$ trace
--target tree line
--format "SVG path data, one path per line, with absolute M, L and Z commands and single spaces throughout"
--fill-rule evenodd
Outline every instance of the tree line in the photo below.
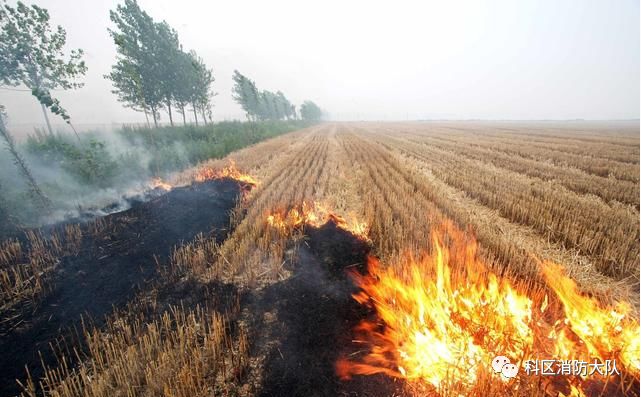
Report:
M 249 120 L 277 120 L 295 118 L 296 114 L 295 107 L 284 95 L 281 91 L 274 93 L 266 90 L 260 91 L 257 87 L 254 81 L 248 78 L 235 70 L 232 78 L 234 83 L 232 90 L 232 97 L 241 107 L 245 111 L 246 115 Z
M 124 106 L 145 113 L 148 124 L 158 125 L 161 112 L 165 112 L 173 126 L 176 113 L 181 115 L 184 124 L 188 113 L 193 115 L 195 122 L 211 123 L 213 118 L 213 99 L 217 94 L 211 89 L 215 79 L 212 71 L 195 51 L 186 51 L 180 42 L 176 31 L 165 21 L 157 22 L 139 6 L 136 0 L 126 0 L 109 13 L 114 26 L 107 29 L 116 46 L 117 57 L 110 73 L 104 76 L 112 82 L 113 92 Z M 52 91 L 75 89 L 84 86 L 79 80 L 87 71 L 82 48 L 65 53 L 66 31 L 60 26 L 51 28 L 47 9 L 18 1 L 16 6 L 9 6 L 6 0 L 0 1 L 0 85 L 11 87 L 26 87 L 41 105 L 49 133 L 53 133 L 46 110 L 60 117 L 72 127 L 71 118 L 58 99 L 52 95 Z M 246 113 L 249 121 L 297 119 L 296 108 L 281 91 L 274 92 L 258 89 L 252 80 L 235 71 L 233 77 L 234 86 L 232 97 Z M 321 117 L 321 109 L 311 101 L 307 101 L 300 106 L 300 118 L 318 121 Z
M 232 97 L 241 107 L 245 111 L 247 119 L 251 121 L 293 119 L 297 118 L 296 107 L 285 96 L 280 90 L 275 93 L 265 90 L 259 90 L 254 81 L 235 70 L 232 78 L 234 83 L 232 90 Z M 322 111 L 316 104 L 311 101 L 306 101 L 301 105 L 300 112 L 301 118 L 305 120 L 320 120 L 322 115 Z
M 145 11 L 141 9 L 135 0 L 125 0 L 124 5 L 118 5 L 115 11 L 110 11 L 110 18 L 116 27 L 108 29 L 117 49 L 117 61 L 112 67 L 112 71 L 105 77 L 112 81 L 114 88 L 113 92 L 125 106 L 145 113 L 148 119 L 150 114 L 155 126 L 158 126 L 159 112 L 162 108 L 168 113 L 170 124 L 174 124 L 173 110 L 182 115 L 183 123 L 186 123 L 186 111 L 192 111 L 197 125 L 199 114 L 205 123 L 212 120 L 212 99 L 215 94 L 211 89 L 214 78 L 212 71 L 194 51 L 185 52 L 179 41 L 177 32 L 165 22 L 155 22 Z

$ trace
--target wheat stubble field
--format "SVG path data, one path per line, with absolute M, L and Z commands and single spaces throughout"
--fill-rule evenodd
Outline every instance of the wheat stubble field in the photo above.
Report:
M 24 395 L 91 396 L 138 395 L 192 396 L 227 395 L 337 395 L 352 396 L 459 395 L 562 396 L 638 395 L 639 365 L 639 146 L 638 123 L 538 122 L 403 122 L 394 123 L 324 123 L 263 142 L 184 173 L 169 181 L 175 189 L 201 179 L 202 169 L 222 169 L 232 159 L 249 181 L 231 213 L 226 235 L 214 237 L 202 233 L 180 241 L 165 260 L 157 259 L 158 275 L 98 326 L 84 325 L 58 347 L 55 364 L 48 364 L 42 379 L 21 380 Z M 504 379 L 488 370 L 491 359 L 500 352 L 521 363 L 528 358 L 617 360 L 619 375 L 546 377 L 521 373 L 514 379 Z M 41 243 L 43 253 L 27 263 L 46 263 L 48 256 L 74 256 L 85 235 L 103 236 L 116 226 L 96 220 L 84 231 L 69 226 L 60 248 Z M 26 253 L 5 242 L 2 260 L 5 267 Z
M 250 210 L 242 225 L 225 244 L 247 244 L 246 240 L 259 241 L 260 230 L 245 231 L 267 208 L 292 206 L 305 200 L 325 203 L 337 214 L 351 214 L 369 225 L 369 236 L 378 257 L 391 258 L 407 250 L 420 251 L 426 247 L 432 226 L 447 218 L 463 227 L 470 226 L 481 243 L 483 256 L 498 266 L 528 273 L 534 266 L 530 254 L 562 264 L 583 288 L 621 296 L 629 294 L 633 303 L 638 290 L 639 247 L 639 139 L 635 125 L 612 127 L 587 123 L 536 123 L 532 124 L 486 123 L 346 123 L 324 125 L 274 140 L 231 156 L 250 173 L 266 183 L 253 193 L 247 205 Z

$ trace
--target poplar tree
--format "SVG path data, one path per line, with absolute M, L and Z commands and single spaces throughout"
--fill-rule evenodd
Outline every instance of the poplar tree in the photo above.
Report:
M 46 9 L 33 5 L 27 5 L 19 0 L 14 8 L 3 1 L 0 7 L 0 84 L 11 86 L 25 85 L 40 103 L 49 133 L 53 132 L 47 113 L 47 109 L 61 117 L 67 124 L 71 125 L 70 117 L 58 100 L 51 95 L 51 91 L 55 89 L 67 90 L 83 87 L 82 83 L 75 80 L 86 73 L 87 67 L 82 59 L 83 53 L 82 49 L 74 49 L 67 55 L 63 49 L 66 44 L 66 32 L 59 24 L 53 31 L 49 22 L 50 16 Z

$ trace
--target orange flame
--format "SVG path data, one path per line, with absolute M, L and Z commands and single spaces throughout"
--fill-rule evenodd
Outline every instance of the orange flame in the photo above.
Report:
M 195 179 L 197 182 L 201 182 L 218 179 L 229 178 L 254 186 L 258 185 L 258 181 L 250 175 L 242 173 L 237 169 L 234 161 L 230 159 L 229 165 L 221 170 L 217 170 L 206 166 L 197 171 L 195 175 Z
M 631 374 L 638 378 L 641 365 L 640 330 L 638 321 L 634 319 L 630 305 L 624 302 L 617 302 L 613 307 L 604 307 L 596 299 L 581 295 L 575 282 L 564 274 L 563 267 L 546 261 L 541 269 L 547 283 L 562 303 L 568 328 L 581 340 L 581 346 L 577 346 L 565 337 L 557 339 L 556 348 L 562 351 L 571 351 L 574 347 L 574 354 L 581 354 L 585 357 L 598 358 L 602 361 L 615 357 Z
M 620 304 L 613 308 L 602 309 L 592 300 L 578 294 L 572 281 L 558 272 L 559 268 L 549 264 L 544 265 L 545 276 L 564 307 L 565 314 L 545 297 L 524 285 L 512 283 L 507 278 L 494 275 L 478 257 L 476 241 L 457 229 L 449 222 L 432 233 L 432 252 L 419 258 L 408 254 L 398 266 L 383 267 L 376 259 L 370 258 L 366 275 L 353 272 L 353 278 L 360 291 L 352 296 L 360 303 L 373 309 L 377 318 L 363 321 L 354 331 L 356 338 L 354 342 L 366 347 L 366 353 L 357 359 L 340 359 L 336 365 L 337 374 L 344 379 L 357 375 L 383 374 L 439 389 L 455 388 L 467 394 L 486 377 L 492 376 L 491 361 L 497 355 L 505 356 L 518 365 L 533 357 L 560 360 L 596 357 L 603 359 L 617 359 L 617 366 L 638 378 L 639 356 L 639 323 L 629 316 L 629 308 Z M 585 344 L 588 354 L 578 354 Z M 522 367 L 518 377 L 526 376 Z
M 152 177 L 150 184 L 153 190 L 154 189 L 159 188 L 168 191 L 172 190 L 173 186 L 169 183 L 164 181 L 160 178 L 158 177 L 154 177 L 153 179 Z
M 312 203 L 304 201 L 301 206 L 293 208 L 288 211 L 277 211 L 267 216 L 267 223 L 278 230 L 285 235 L 291 234 L 295 230 L 300 229 L 306 225 L 314 227 L 319 227 L 325 224 L 331 220 L 340 228 L 347 231 L 360 238 L 367 239 L 368 227 L 366 223 L 357 220 L 355 216 L 351 215 L 346 218 L 336 214 L 330 210 L 325 205 L 315 202 Z
M 585 395 L 581 390 L 577 388 L 573 385 L 571 385 L 570 388 L 570 393 L 568 394 L 559 393 L 559 397 L 585 397 Z

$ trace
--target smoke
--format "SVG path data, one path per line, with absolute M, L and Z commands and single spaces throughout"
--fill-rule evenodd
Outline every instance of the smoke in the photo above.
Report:
M 153 149 L 140 137 L 125 138 L 120 133 L 97 130 L 82 134 L 80 143 L 74 136 L 62 134 L 51 136 L 37 133 L 21 144 L 19 149 L 27 161 L 34 177 L 52 203 L 53 211 L 43 214 L 34 204 L 24 180 L 18 172 L 8 152 L 3 147 L 0 153 L 0 194 L 6 203 L 10 214 L 24 226 L 38 226 L 71 220 L 85 220 L 128 209 L 137 203 L 148 200 L 166 192 L 152 184 L 152 177 L 161 172 L 165 178 L 170 171 L 152 170 Z M 174 164 L 186 165 L 188 161 L 186 151 L 181 142 L 174 142 L 170 148 Z
M 102 189 L 83 196 L 80 196 L 74 208 L 60 208 L 40 218 L 40 224 L 44 225 L 57 223 L 63 221 L 87 221 L 99 217 L 127 210 L 137 204 L 148 201 L 167 192 L 167 190 L 153 186 L 149 183 L 140 182 L 137 186 L 125 190 L 117 189 Z
M 46 214 L 35 206 L 21 175 L 17 174 L 8 152 L 0 149 L 0 196 L 7 204 L 7 212 L 23 226 L 31 227 L 67 219 L 83 218 L 90 214 L 101 214 L 129 208 L 131 204 L 147 197 L 153 189 L 152 177 L 159 177 L 166 180 L 176 172 L 210 159 L 223 157 L 233 151 L 265 139 L 309 125 L 306 121 L 271 121 L 256 125 L 234 121 L 199 126 L 189 125 L 176 127 L 142 128 L 125 127 L 115 132 L 97 130 L 81 133 L 79 138 L 72 134 L 47 134 L 41 131 L 37 131 L 20 144 L 18 149 L 26 159 L 37 183 L 52 204 L 53 211 Z

